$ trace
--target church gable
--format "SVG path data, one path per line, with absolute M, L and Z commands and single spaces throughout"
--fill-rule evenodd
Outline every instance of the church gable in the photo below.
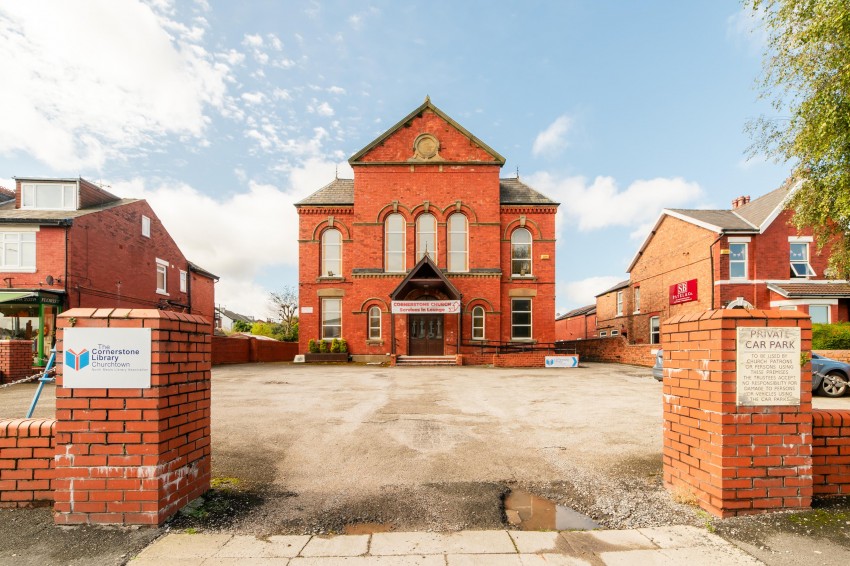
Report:
M 353 165 L 404 164 L 437 164 L 450 163 L 504 165 L 505 159 L 432 104 L 428 98 L 425 103 L 348 160 Z

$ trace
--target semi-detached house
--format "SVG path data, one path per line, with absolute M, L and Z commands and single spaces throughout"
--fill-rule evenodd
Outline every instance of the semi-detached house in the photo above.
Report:
M 29 178 L 17 177 L 14 194 L 6 189 L 0 198 L 0 381 L 10 381 L 34 373 L 33 368 L 44 366 L 54 340 L 56 314 L 70 308 L 155 308 L 202 315 L 212 321 L 214 317 L 214 284 L 218 277 L 188 261 L 146 201 L 120 198 L 82 178 Z

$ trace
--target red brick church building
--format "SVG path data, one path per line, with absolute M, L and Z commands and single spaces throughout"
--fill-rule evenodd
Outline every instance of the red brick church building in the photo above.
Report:
M 344 338 L 355 360 L 378 356 L 442 356 L 482 364 L 481 353 L 497 346 L 548 344 L 554 342 L 555 294 L 555 216 L 558 204 L 515 178 L 502 179 L 499 175 L 505 159 L 427 100 L 419 107 L 349 159 L 355 178 L 335 180 L 295 205 L 299 214 L 299 254 L 300 352 L 308 352 L 308 341 Z

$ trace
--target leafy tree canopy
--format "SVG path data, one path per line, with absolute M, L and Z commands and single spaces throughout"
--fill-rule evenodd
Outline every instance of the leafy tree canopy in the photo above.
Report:
M 768 42 L 760 85 L 762 97 L 769 99 L 780 115 L 780 119 L 760 118 L 749 125 L 755 140 L 751 154 L 763 153 L 793 165 L 793 178 L 801 184 L 789 203 L 789 208 L 795 209 L 794 222 L 798 228 L 811 227 L 820 248 L 827 243 L 832 244 L 829 262 L 831 276 L 844 279 L 850 276 L 850 118 L 850 2 L 846 0 L 743 0 L 762 22 L 768 35 Z

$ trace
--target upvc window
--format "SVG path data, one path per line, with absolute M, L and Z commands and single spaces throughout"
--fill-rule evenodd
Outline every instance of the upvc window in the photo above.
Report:
M 640 287 L 634 287 L 634 314 L 640 313 Z
M 180 281 L 179 279 L 180 292 L 186 293 L 188 288 L 188 274 L 186 271 L 180 270 Z
M 619 334 L 619 330 L 611 330 L 611 336 L 618 336 Z
M 466 216 L 459 213 L 455 213 L 450 216 L 448 220 L 448 271 L 453 272 L 468 272 L 468 222 Z
M 828 324 L 830 321 L 830 305 L 817 305 L 813 304 L 809 306 L 809 314 L 811 318 L 811 322 L 814 324 Z
M 144 237 L 150 238 L 151 230 L 151 219 L 143 214 L 140 220 L 142 220 L 141 227 L 141 232 Z
M 162 294 L 167 294 L 167 276 L 168 262 L 157 258 L 156 261 L 156 292 Z
M 341 328 L 341 307 L 342 300 L 338 298 L 324 298 L 322 301 L 322 340 L 329 340 L 342 337 Z
M 0 232 L 0 270 L 7 271 L 21 271 L 34 272 L 36 268 L 36 233 L 33 231 L 25 232 Z
M 511 304 L 511 338 L 515 340 L 530 340 L 532 337 L 532 299 L 528 298 L 513 298 Z
M 24 183 L 22 186 L 21 208 L 68 210 L 77 210 L 77 189 L 76 184 L 48 183 Z
M 416 224 L 416 261 L 418 262 L 427 253 L 432 260 L 437 263 L 437 222 L 435 217 L 428 213 L 418 216 Z
M 809 262 L 809 246 L 807 242 L 789 242 L 790 254 L 791 278 L 801 278 L 815 276 L 815 273 Z
M 404 272 L 406 268 L 406 225 L 404 217 L 400 214 L 395 213 L 388 215 L 385 221 L 385 272 Z
M 511 270 L 512 276 L 532 276 L 532 265 L 531 261 L 532 255 L 532 239 L 531 234 L 526 228 L 518 228 L 511 234 Z
M 623 316 L 623 291 L 618 291 L 616 297 L 616 316 Z
M 333 227 L 324 231 L 322 235 L 322 269 L 320 275 L 322 277 L 342 277 L 342 272 L 341 264 L 342 256 L 342 239 L 341 232 Z
M 485 312 L 484 308 L 480 306 L 475 306 L 472 311 L 472 340 L 485 340 Z
M 729 275 L 730 279 L 747 279 L 748 275 L 747 271 L 748 247 L 748 243 L 729 243 Z
M 600 331 L 599 333 L 599 337 L 607 337 L 607 331 Z
M 381 336 L 381 312 L 379 306 L 372 306 L 368 312 L 368 336 L 369 340 L 380 340 Z
M 650 344 L 660 344 L 660 317 L 655 317 L 650 317 L 649 324 Z

